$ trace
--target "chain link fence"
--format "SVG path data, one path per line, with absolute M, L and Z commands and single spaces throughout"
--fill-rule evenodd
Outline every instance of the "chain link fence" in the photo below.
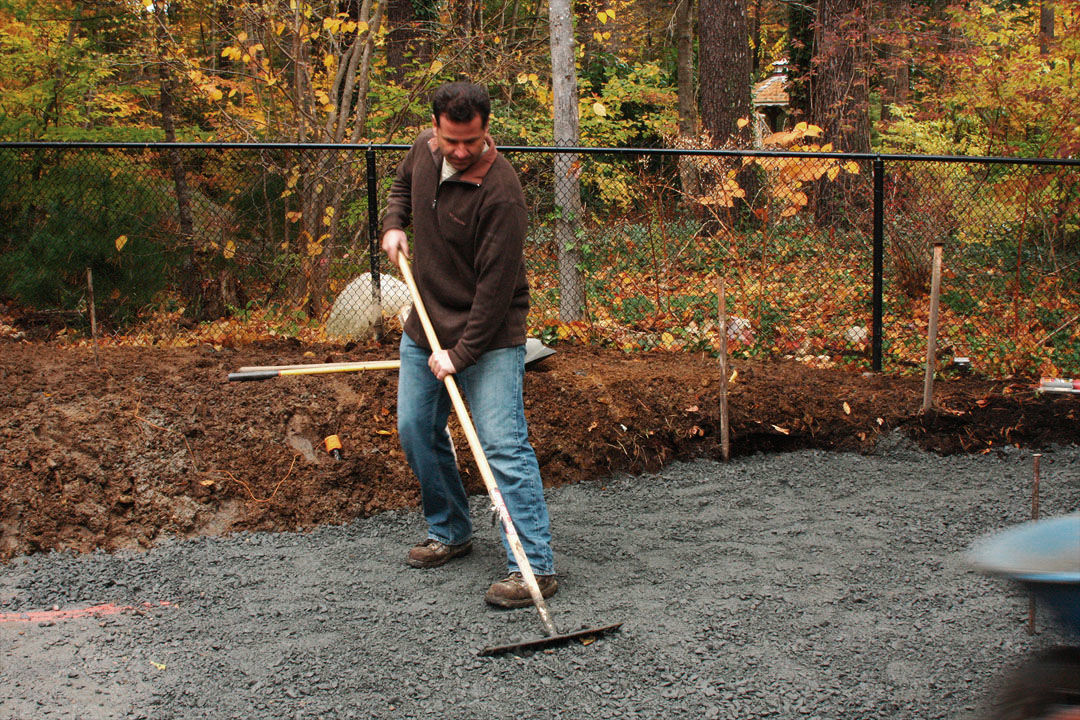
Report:
M 507 148 L 503 150 L 520 175 L 531 215 L 525 257 L 533 290 L 529 332 L 549 343 L 584 342 L 634 351 L 717 352 L 722 331 L 735 357 L 788 358 L 820 366 L 920 373 L 926 355 L 933 245 L 943 244 L 938 357 L 941 370 L 961 355 L 986 376 L 1055 374 L 1080 377 L 1080 162 L 765 152 L 576 149 L 554 164 L 558 148 Z M 21 312 L 21 320 L 86 333 L 89 303 L 106 330 L 174 336 L 186 326 L 228 316 L 307 338 L 350 339 L 394 331 L 409 303 L 407 289 L 379 253 L 374 230 L 397 164 L 406 148 L 399 146 L 0 143 L 0 299 Z

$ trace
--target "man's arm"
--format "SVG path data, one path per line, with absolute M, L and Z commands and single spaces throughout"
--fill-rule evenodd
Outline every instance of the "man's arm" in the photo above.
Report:
M 396 267 L 399 251 L 409 258 L 408 241 L 404 229 L 410 224 L 412 203 L 412 170 L 416 148 L 416 143 L 398 165 L 393 183 L 390 189 L 386 208 L 382 220 L 382 250 L 386 252 L 392 264 Z

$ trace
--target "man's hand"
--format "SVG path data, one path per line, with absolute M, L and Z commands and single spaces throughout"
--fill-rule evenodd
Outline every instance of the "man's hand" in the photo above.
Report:
M 407 235 L 402 229 L 389 229 L 384 234 L 381 241 L 381 247 L 395 268 L 398 264 L 398 253 L 402 253 L 406 258 L 410 257 L 409 252 Z
M 449 375 L 455 374 L 456 370 L 446 350 L 433 351 L 429 358 L 428 365 L 433 374 L 441 381 Z

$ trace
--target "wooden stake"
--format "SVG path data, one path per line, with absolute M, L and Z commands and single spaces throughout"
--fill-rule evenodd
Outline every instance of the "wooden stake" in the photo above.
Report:
M 933 263 L 928 338 L 922 414 L 928 413 L 932 405 L 933 385 L 933 378 L 936 365 L 936 341 L 937 337 L 943 243 L 935 243 L 933 251 Z
M 1033 456 L 1033 476 L 1032 509 L 1031 514 L 1033 520 L 1038 520 L 1040 512 L 1039 504 L 1040 498 L 1040 492 L 1039 488 L 1040 480 L 1040 464 L 1041 454 L 1036 452 Z M 1029 611 L 1028 634 L 1035 635 L 1036 611 L 1036 602 L 1034 597 L 1029 598 Z
M 720 400 L 721 440 L 722 458 L 725 462 L 729 460 L 730 454 L 728 399 L 728 378 L 727 325 L 726 300 L 726 290 L 725 281 L 723 277 L 719 279 L 718 298 L 718 304 L 720 324 L 720 357 L 721 377 Z
M 90 316 L 92 343 L 96 368 L 100 370 L 100 362 L 97 341 L 96 313 L 92 277 L 92 269 L 88 266 L 86 271 L 88 290 L 88 304 Z

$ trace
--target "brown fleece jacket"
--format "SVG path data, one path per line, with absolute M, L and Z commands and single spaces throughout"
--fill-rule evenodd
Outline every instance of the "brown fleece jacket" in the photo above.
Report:
M 470 167 L 439 184 L 443 159 L 431 128 L 423 131 L 397 169 L 382 222 L 382 232 L 412 226 L 413 273 L 440 343 L 458 371 L 470 366 L 487 350 L 524 344 L 529 298 L 523 251 L 527 220 L 526 206 L 517 174 L 488 137 L 486 152 Z M 420 347 L 429 347 L 414 309 L 405 323 L 405 331 Z

